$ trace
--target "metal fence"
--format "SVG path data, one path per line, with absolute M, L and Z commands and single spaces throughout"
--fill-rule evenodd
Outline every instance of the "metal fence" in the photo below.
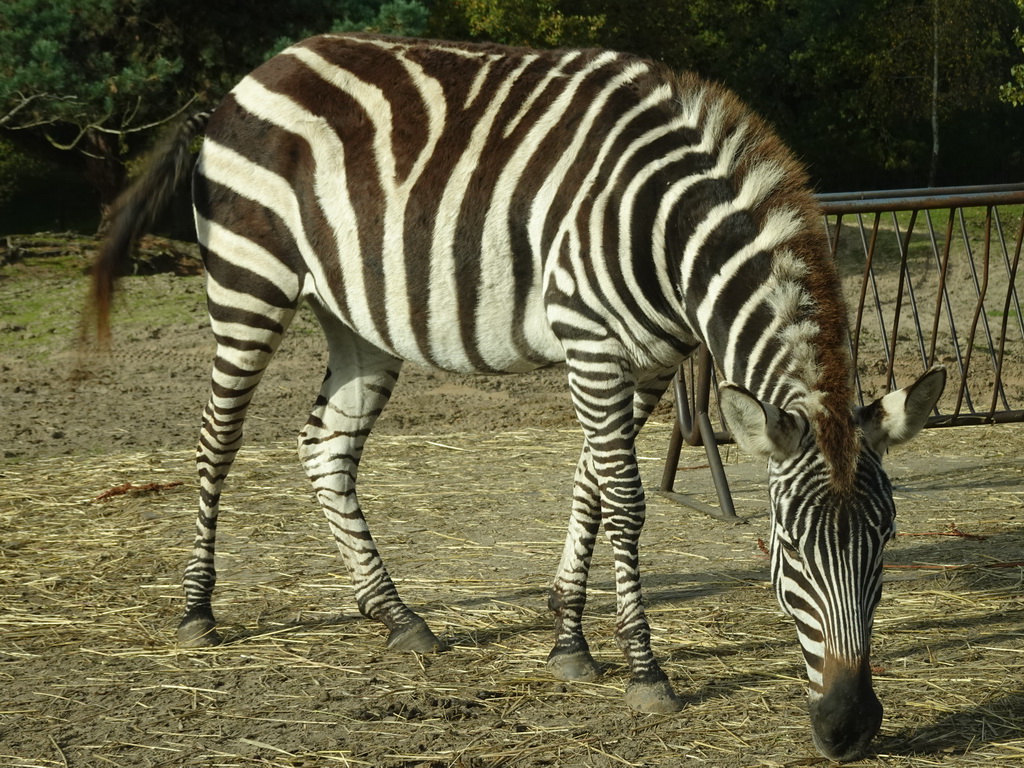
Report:
M 946 365 L 949 376 L 946 389 L 927 427 L 1024 422 L 1024 324 L 1019 295 L 1019 264 L 1024 236 L 1024 185 L 920 189 L 818 195 L 833 256 L 837 263 L 850 309 L 851 345 L 859 403 L 863 404 L 907 384 L 934 364 Z M 660 490 L 674 498 L 718 518 L 735 519 L 735 511 L 718 446 L 733 441 L 717 409 L 717 377 L 710 354 L 703 346 L 695 359 L 681 366 L 675 385 L 676 419 Z M 719 507 L 710 506 L 673 490 L 682 443 L 704 446 L 718 495 Z

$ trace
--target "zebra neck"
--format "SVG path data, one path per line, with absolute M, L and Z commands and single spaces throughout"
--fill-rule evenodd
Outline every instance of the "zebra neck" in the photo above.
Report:
M 774 251 L 744 254 L 741 248 L 720 259 L 704 291 L 696 290 L 690 304 L 698 309 L 690 315 L 726 380 L 742 385 L 762 401 L 805 417 L 813 430 L 835 487 L 848 488 L 853 484 L 859 453 L 859 441 L 852 417 L 853 392 L 845 306 L 834 271 L 815 283 L 808 277 L 818 273 L 813 261 L 821 258 L 821 250 L 798 252 L 796 241 Z M 808 232 L 811 224 L 805 220 L 801 230 Z M 787 216 L 776 214 L 785 224 Z
M 761 400 L 811 418 L 822 410 L 824 400 L 833 389 L 840 398 L 845 397 L 846 382 L 835 382 L 835 371 L 848 370 L 848 352 L 832 340 L 843 338 L 844 334 L 821 309 L 822 301 L 803 279 L 808 271 L 806 263 L 787 249 L 771 253 L 762 251 L 752 256 L 739 253 L 724 257 L 703 291 L 697 290 L 693 303 L 697 304 L 694 320 L 726 380 L 742 385 Z
M 706 343 L 726 379 L 745 387 L 763 401 L 802 413 L 812 420 L 823 416 L 842 420 L 853 402 L 845 307 L 838 275 L 805 170 L 769 127 L 728 92 L 683 76 L 678 82 L 678 111 L 692 121 L 707 157 L 706 168 L 681 184 L 672 217 L 676 226 L 665 230 L 678 260 L 679 295 L 683 317 L 696 336 Z

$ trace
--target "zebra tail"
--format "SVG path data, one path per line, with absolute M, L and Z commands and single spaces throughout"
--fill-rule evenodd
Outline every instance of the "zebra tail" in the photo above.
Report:
M 140 237 L 146 233 L 169 203 L 175 191 L 187 176 L 192 164 L 191 144 L 205 129 L 210 113 L 201 111 L 188 118 L 174 130 L 168 132 L 151 154 L 144 172 L 115 202 L 108 217 L 108 231 L 93 261 L 90 299 L 97 337 L 102 345 L 110 342 L 110 313 L 117 276 L 132 254 Z

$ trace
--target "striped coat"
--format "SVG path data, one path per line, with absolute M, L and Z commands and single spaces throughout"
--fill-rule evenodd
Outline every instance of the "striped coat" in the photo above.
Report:
M 878 457 L 919 430 L 942 387 L 940 371 L 862 411 L 854 411 L 844 303 L 805 173 L 768 127 L 724 88 L 634 57 L 605 51 L 543 51 L 366 36 L 320 36 L 291 47 L 242 79 L 211 116 L 190 119 L 119 205 L 109 241 L 97 260 L 95 297 L 101 324 L 105 321 L 116 266 L 183 176 L 191 140 L 206 127 L 192 183 L 196 223 L 207 271 L 207 294 L 217 351 L 197 455 L 201 501 L 193 556 L 185 574 L 186 611 L 177 636 L 187 646 L 218 642 L 211 603 L 220 493 L 241 440 L 243 420 L 261 377 L 301 301 L 310 302 L 326 333 L 330 355 L 324 384 L 299 439 L 300 456 L 331 526 L 362 612 L 388 626 L 390 647 L 423 651 L 439 644 L 424 621 L 401 601 L 363 517 L 355 485 L 363 445 L 407 361 L 459 372 L 512 373 L 563 362 L 584 437 L 566 540 L 549 599 L 556 635 L 548 666 L 561 678 L 586 679 L 600 674 L 581 628 L 595 537 L 602 526 L 613 550 L 617 590 L 617 641 L 629 664 L 628 704 L 643 711 L 674 711 L 682 705 L 653 655 L 641 594 L 638 543 L 646 508 L 633 441 L 682 360 L 705 342 L 723 373 L 722 407 L 741 446 L 767 458 L 772 491 L 773 575 L 782 608 L 795 616 L 810 678 L 815 742 L 826 755 L 843 760 L 863 752 L 882 719 L 867 665 L 871 620 L 878 597 L 881 549 L 892 530 L 892 495 Z

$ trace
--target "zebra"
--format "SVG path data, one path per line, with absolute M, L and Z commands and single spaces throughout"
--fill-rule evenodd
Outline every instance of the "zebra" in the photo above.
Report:
M 359 612 L 387 626 L 389 648 L 428 653 L 441 645 L 426 623 L 401 600 L 360 510 L 355 479 L 365 441 L 395 387 L 403 361 L 456 372 L 506 374 L 564 363 L 570 396 L 583 433 L 565 542 L 548 596 L 556 635 L 547 666 L 561 680 L 591 680 L 601 673 L 584 636 L 582 618 L 592 554 L 601 526 L 612 549 L 617 594 L 615 639 L 629 666 L 625 703 L 640 712 L 675 712 L 683 705 L 654 655 L 642 598 L 638 546 L 646 509 L 634 440 L 682 362 L 705 343 L 722 373 L 721 410 L 742 449 L 767 461 L 771 526 L 771 574 L 781 608 L 794 618 L 808 676 L 813 741 L 825 756 L 846 761 L 864 753 L 883 717 L 868 665 L 872 617 L 880 597 L 881 555 L 895 525 L 892 492 L 879 457 L 920 430 L 945 386 L 941 367 L 866 407 L 854 407 L 846 309 L 806 172 L 767 124 L 724 87 L 635 56 L 602 50 L 537 50 L 368 35 L 322 35 L 296 43 L 245 76 L 214 111 L 186 120 L 118 203 L 94 268 L 93 302 L 100 336 L 107 339 L 114 274 L 189 170 L 189 145 L 204 136 L 191 178 L 195 223 L 206 272 L 208 309 L 217 348 L 196 456 L 200 487 L 196 540 L 182 583 L 187 604 L 176 637 L 186 647 L 219 644 L 212 604 L 216 528 L 221 490 L 242 440 L 243 421 L 259 381 L 302 301 L 310 304 L 327 338 L 329 361 L 320 392 L 298 439 L 299 454 L 350 575 Z

